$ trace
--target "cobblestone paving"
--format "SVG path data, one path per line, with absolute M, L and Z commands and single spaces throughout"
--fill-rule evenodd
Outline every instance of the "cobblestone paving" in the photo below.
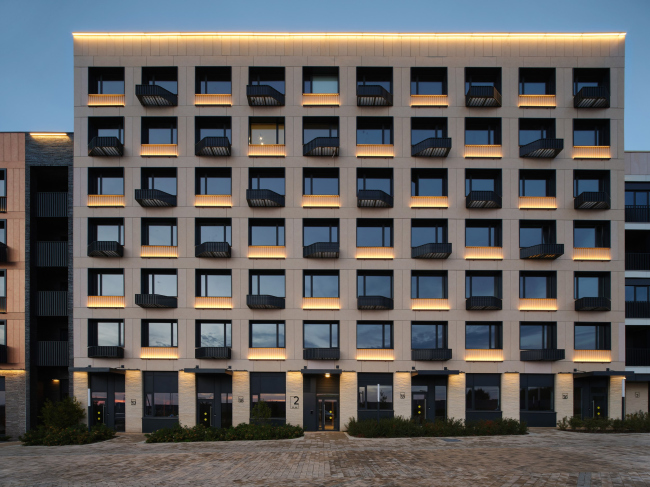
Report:
M 549 487 L 564 486 L 597 487 L 650 486 L 650 434 L 603 435 L 574 433 L 539 429 L 526 436 L 465 438 L 452 442 L 432 438 L 374 440 L 349 438 L 343 433 L 311 433 L 300 439 L 279 441 L 169 444 L 145 444 L 143 435 L 124 435 L 110 441 L 91 445 L 60 447 L 23 447 L 16 443 L 0 445 L 0 485 L 57 486 L 199 486 L 203 485 L 321 487 L 466 486 Z

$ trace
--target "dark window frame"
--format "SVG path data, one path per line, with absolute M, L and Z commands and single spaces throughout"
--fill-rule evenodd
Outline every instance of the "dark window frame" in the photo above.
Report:
M 118 231 L 119 235 L 118 244 L 124 245 L 125 237 L 125 231 L 124 218 L 99 218 L 93 217 L 88 219 L 88 245 L 98 240 L 97 230 L 98 224 L 100 227 L 103 222 L 107 226 L 115 226 L 120 227 Z
M 607 169 L 603 169 L 599 170 L 595 169 L 591 170 L 587 169 L 575 169 L 573 172 L 573 198 L 577 197 L 585 191 L 579 192 L 579 181 L 583 180 L 587 181 L 597 179 L 598 181 L 598 192 L 606 192 L 607 194 L 611 194 L 611 171 Z
M 436 240 L 439 233 L 441 233 L 442 237 L 440 242 L 426 242 L 429 243 L 449 243 L 448 226 L 448 219 L 417 218 L 411 218 L 411 247 L 414 248 L 413 241 L 413 228 L 435 228 Z
M 224 324 L 224 348 L 232 348 L 232 320 L 223 320 L 201 319 L 195 319 L 195 348 L 204 348 L 201 342 L 201 328 L 203 324 Z
M 311 325 L 330 325 L 330 346 L 328 347 L 318 348 L 323 350 L 330 349 L 340 349 L 340 321 L 335 320 L 331 321 L 323 320 L 303 320 L 303 349 L 307 349 L 305 341 L 306 339 L 306 326 Z M 334 343 L 332 330 L 333 332 L 334 328 L 336 328 L 336 343 Z
M 573 119 L 573 126 L 572 133 L 573 147 L 578 146 L 575 142 L 576 131 L 592 131 L 584 128 L 578 129 L 581 127 L 588 127 L 591 123 L 594 128 L 593 132 L 597 143 L 590 146 L 601 147 L 606 147 L 611 146 L 611 119 L 601 119 L 579 118 L 577 119 Z
M 336 298 L 340 298 L 340 270 L 320 270 L 304 269 L 303 272 L 303 279 L 302 294 L 303 298 L 310 298 L 314 296 L 306 296 L 306 282 L 309 277 L 311 281 L 310 287 L 312 291 L 311 294 L 313 294 L 314 287 L 313 280 L 313 276 L 337 276 L 337 294 Z
M 178 117 L 157 117 L 148 116 L 144 117 L 141 117 L 141 144 L 150 144 L 149 137 L 149 129 L 165 129 L 169 128 L 170 132 L 170 141 L 164 143 L 178 145 Z
M 466 376 L 466 411 L 502 411 L 501 396 L 501 374 L 486 374 L 468 373 Z M 483 387 L 497 387 L 499 392 L 498 405 L 498 409 L 476 409 L 476 390 Z
M 519 325 L 519 346 L 520 350 L 557 350 L 557 322 L 527 321 L 520 321 Z M 542 326 L 542 347 L 532 349 L 523 347 L 521 342 L 522 340 L 522 334 L 521 332 L 522 328 L 528 326 Z
M 248 283 L 249 295 L 264 295 L 259 293 L 260 289 L 260 285 L 259 278 L 262 276 L 280 276 L 284 277 L 284 286 L 283 295 L 278 297 L 286 297 L 286 275 L 285 270 L 269 269 L 249 269 Z M 257 284 L 258 294 L 253 294 L 253 281 L 255 278 L 257 280 Z
M 94 137 L 98 137 L 98 131 L 100 128 L 106 128 L 106 126 L 110 126 L 112 122 L 116 124 L 117 128 L 110 128 L 113 130 L 117 130 L 119 135 L 117 137 L 120 143 L 124 143 L 124 116 L 115 116 L 105 117 L 93 116 L 88 118 L 88 143 L 90 143 Z
M 611 351 L 612 347 L 611 338 L 611 322 L 574 322 L 574 350 L 604 350 Z M 594 341 L 597 348 L 576 348 L 576 332 L 578 327 L 586 327 L 591 326 L 595 327 L 594 334 Z
M 390 277 L 390 285 L 391 291 L 390 296 L 384 296 L 392 300 L 394 296 L 394 274 L 393 270 L 385 270 L 380 271 L 370 270 L 357 270 L 357 298 L 370 296 L 366 294 L 366 277 Z M 359 288 L 359 277 L 363 278 L 363 294 L 361 294 L 361 290 Z
M 519 220 L 519 248 L 528 248 L 521 245 L 521 230 L 527 228 L 542 228 L 542 242 L 539 244 L 553 244 L 557 243 L 557 235 L 556 220 Z
M 448 196 L 448 172 L 447 168 L 411 168 L 411 196 L 420 196 L 420 180 L 440 179 L 442 181 L 441 186 L 442 195 L 433 195 L 436 196 Z
M 467 343 L 467 328 L 473 326 L 488 326 L 488 340 L 489 344 L 488 348 L 479 348 L 482 350 L 503 350 L 503 321 L 465 321 L 465 349 L 468 350 Z
M 97 66 L 88 66 L 88 94 L 104 94 L 103 84 L 104 78 L 119 78 L 117 79 L 106 79 L 106 81 L 122 81 L 122 94 L 125 94 L 125 69 L 123 66 L 119 67 Z M 121 71 L 121 77 L 119 74 Z
M 203 139 L 200 134 L 202 129 L 222 130 L 224 135 L 217 135 L 214 137 L 226 137 L 232 145 L 232 117 L 228 116 L 194 116 L 195 136 L 195 145 Z
M 435 95 L 448 95 L 448 67 L 410 67 L 410 95 L 428 95 L 430 94 Z M 441 83 L 441 93 L 420 93 L 420 77 L 435 77 L 440 79 L 436 81 Z M 427 82 L 423 80 L 422 83 Z
M 494 228 L 494 232 L 490 231 L 490 238 L 489 236 L 490 243 L 487 247 L 501 248 L 503 244 L 503 240 L 502 236 L 503 230 L 503 225 L 502 220 L 492 219 L 465 219 L 465 247 L 475 247 L 467 244 L 467 228 Z
M 531 181 L 546 180 L 546 193 L 545 197 L 556 197 L 556 171 L 553 169 L 519 169 L 519 197 L 526 197 L 526 181 Z
M 149 282 L 149 277 L 154 276 L 158 274 L 163 275 L 172 275 L 176 277 L 176 295 L 170 297 L 178 297 L 178 269 L 169 269 L 147 268 L 141 268 L 141 294 L 156 294 L 155 284 L 155 280 L 152 281 L 153 286 L 150 287 Z
M 143 418 L 179 418 L 179 399 L 178 376 L 178 372 L 148 371 L 143 371 L 143 386 L 144 405 Z M 155 394 L 169 394 L 170 403 L 169 408 L 171 414 L 167 414 L 167 408 L 163 408 L 163 414 L 160 415 L 156 414 L 155 399 Z M 156 387 L 156 383 L 164 385 L 159 385 L 160 389 Z
M 157 319 L 141 319 L 141 347 L 154 348 L 178 348 L 178 320 L 174 319 L 169 320 Z M 170 324 L 170 340 L 171 346 L 167 345 L 161 346 L 150 345 L 149 326 L 151 323 L 158 324 Z
M 340 136 L 340 124 L 338 116 L 302 116 L 302 143 L 303 145 L 308 143 L 318 137 L 316 137 L 306 141 L 305 134 L 305 125 L 309 125 L 309 123 L 318 123 L 324 125 L 329 125 L 329 135 L 321 137 L 327 137 L 334 138 Z
M 541 299 L 557 299 L 557 271 L 519 271 L 519 299 L 539 299 L 537 298 L 528 298 L 526 295 L 527 288 L 526 279 L 536 277 L 544 277 L 546 280 L 546 297 Z
M 156 185 L 156 179 L 159 178 L 169 179 L 174 178 L 176 187 L 174 193 L 168 193 L 177 196 L 178 192 L 178 171 L 176 167 L 142 167 L 140 172 L 141 178 L 141 189 L 154 190 Z
M 588 248 L 611 248 L 611 220 L 573 220 L 573 240 L 575 249 L 576 235 L 576 229 L 584 228 L 585 229 L 595 229 L 595 236 L 594 247 L 585 247 Z
M 117 296 L 114 294 L 105 294 L 102 288 L 103 286 L 100 276 L 107 275 L 122 275 L 122 296 L 126 295 L 125 274 L 123 268 L 88 268 L 88 296 Z
M 103 195 L 102 182 L 104 178 L 109 178 L 113 179 L 122 178 L 122 192 L 121 196 L 125 195 L 124 167 L 88 167 L 88 195 Z
M 224 226 L 223 236 L 223 240 L 217 240 L 217 242 L 225 242 L 232 246 L 232 218 L 195 218 L 195 246 L 202 244 L 201 233 L 201 228 L 205 226 Z M 230 226 L 230 242 L 228 239 L 228 229 Z
M 465 67 L 464 72 L 465 90 L 464 94 L 467 94 L 473 84 L 472 77 L 485 78 L 495 78 L 489 81 L 501 94 L 502 92 L 502 85 L 503 75 L 501 67 Z M 482 83 L 482 81 L 477 80 L 476 83 Z
M 248 84 L 252 86 L 264 86 L 266 85 L 274 87 L 268 83 L 282 82 L 282 90 L 275 87 L 273 88 L 282 94 L 286 94 L 287 89 L 286 72 L 286 68 L 283 66 L 249 66 L 248 73 Z
M 488 134 L 489 143 L 484 145 L 495 145 L 499 146 L 502 145 L 502 119 L 497 117 L 465 117 L 464 138 L 464 145 L 476 145 L 474 144 L 468 144 L 467 139 L 467 133 L 468 129 L 486 131 Z M 470 127 L 478 127 L 473 129 Z
M 474 184 L 474 180 L 482 180 L 489 179 L 493 180 L 493 190 L 497 195 L 502 196 L 503 190 L 503 174 L 502 169 L 489 169 L 465 168 L 465 197 L 472 191 L 485 191 L 483 190 L 476 190 L 473 188 Z
M 332 76 L 336 73 L 337 83 L 337 89 L 336 93 L 330 93 L 333 94 L 340 94 L 340 71 L 338 66 L 303 66 L 302 71 L 302 84 L 303 94 L 313 94 L 313 79 L 314 75 L 318 75 L 320 70 L 322 75 Z
M 279 194 L 284 196 L 286 193 L 286 172 L 284 167 L 249 167 L 248 174 L 248 189 L 253 190 L 263 190 L 269 188 L 261 188 L 261 180 L 267 177 L 275 179 L 282 179 L 283 183 L 283 190 Z
M 232 66 L 195 66 L 195 94 L 223 94 L 225 95 L 232 94 Z M 226 82 L 230 83 L 230 91 L 227 93 L 210 93 L 208 90 L 210 80 L 211 81 Z M 208 79 L 211 77 L 224 77 L 228 78 L 227 80 L 215 79 Z M 222 70 L 224 74 L 217 73 Z
M 476 271 L 472 270 L 465 272 L 465 298 L 467 299 L 473 297 L 473 289 L 472 279 L 475 277 L 492 277 L 494 280 L 494 297 L 502 300 L 503 286 L 503 280 L 502 271 Z
M 356 119 L 356 145 L 394 145 L 394 117 L 390 116 L 384 117 L 358 116 Z M 381 131 L 381 136 L 382 140 L 380 144 L 367 144 L 359 142 L 359 130 L 377 130 Z M 386 131 L 389 131 L 389 137 L 387 141 L 385 135 Z M 368 124 L 368 128 L 363 128 L 364 124 Z M 362 127 L 360 129 L 360 121 Z
M 319 179 L 318 176 L 319 174 L 324 176 L 330 174 L 336 174 L 337 186 L 337 190 L 336 195 L 340 197 L 340 172 L 338 167 L 332 168 L 321 168 L 303 167 L 303 195 L 320 195 L 320 193 L 314 193 L 313 190 L 314 187 L 313 182 L 314 179 Z M 307 186 L 306 182 L 309 178 L 311 188 L 308 190 L 311 192 L 307 192 Z M 333 179 L 335 178 L 327 176 L 327 177 L 322 179 Z
M 333 219 L 327 218 L 304 218 L 302 221 L 303 227 L 302 238 L 303 248 L 305 245 L 305 229 L 311 227 L 329 228 L 329 239 L 326 243 L 339 243 L 340 229 L 340 220 L 337 218 Z M 336 228 L 336 238 L 334 239 L 332 238 L 333 228 Z M 319 225 L 311 223 L 322 223 Z
M 448 270 L 411 270 L 411 299 L 448 299 Z M 419 281 L 421 277 L 442 277 L 442 298 L 438 298 L 420 297 L 420 285 Z
M 195 297 L 229 297 L 232 298 L 232 269 L 195 269 Z M 212 296 L 208 294 L 204 296 L 203 294 L 204 280 L 206 292 L 209 293 L 208 286 L 208 276 L 226 276 L 230 277 L 230 296 Z
M 271 145 L 286 145 L 287 134 L 285 117 L 259 117 L 255 116 L 253 117 L 249 117 L 248 122 L 248 145 L 261 145 L 259 144 L 253 144 L 252 135 L 252 129 L 254 124 L 275 124 L 275 143 Z M 284 143 L 280 144 L 280 125 L 282 125 L 283 137 L 283 142 Z
M 395 345 L 394 340 L 394 321 L 376 321 L 360 320 L 356 322 L 356 326 L 355 330 L 356 334 L 356 345 L 357 349 L 369 349 L 367 348 L 359 347 L 359 326 L 372 325 L 382 325 L 382 348 L 369 348 L 375 350 L 393 350 Z M 389 327 L 390 333 L 390 343 L 386 347 L 386 327 Z
M 519 118 L 518 125 L 518 143 L 519 147 L 533 142 L 535 141 L 527 142 L 524 144 L 521 143 L 521 134 L 522 130 L 537 130 L 536 124 L 540 130 L 545 132 L 540 138 L 535 140 L 548 139 L 556 139 L 556 118 Z
M 448 336 L 449 326 L 447 321 L 411 321 L 411 350 L 427 350 L 431 348 L 416 347 L 413 339 L 413 335 L 414 327 L 423 326 L 433 326 L 436 328 L 435 337 L 435 341 L 438 346 L 432 349 L 448 349 Z M 438 333 L 438 327 L 442 328 L 442 333 Z M 439 340 L 439 335 L 441 335 L 441 339 L 442 343 L 437 343 Z
M 228 167 L 223 167 L 219 168 L 215 167 L 195 167 L 195 195 L 208 195 L 207 190 L 208 186 L 207 181 L 209 179 L 228 179 L 230 188 L 228 195 L 232 196 L 232 168 Z M 223 176 L 219 175 L 223 173 Z
M 555 391 L 554 374 L 520 374 L 520 411 L 531 411 L 535 412 L 542 411 L 547 411 L 551 412 L 555 411 Z M 550 408 L 535 407 L 530 405 L 531 391 L 537 391 L 537 400 L 541 403 L 542 388 L 550 389 Z
M 88 319 L 88 346 L 99 346 L 98 341 L 99 330 L 98 325 L 101 323 L 110 323 L 118 325 L 118 340 L 119 344 L 118 347 L 123 348 L 125 347 L 125 319 Z
M 149 226 L 168 226 L 170 230 L 170 235 L 172 244 L 171 247 L 178 247 L 178 223 L 177 218 L 141 218 L 141 245 L 147 246 L 150 245 L 157 245 L 149 243 Z
M 574 299 L 579 299 L 580 293 L 580 278 L 598 278 L 598 297 L 602 297 L 607 299 L 611 299 L 611 272 L 594 272 L 576 271 L 574 274 Z
M 387 91 L 392 94 L 394 89 L 394 85 L 393 81 L 394 77 L 392 66 L 379 66 L 375 67 L 371 66 L 356 67 L 356 69 L 356 86 L 378 86 L 376 82 L 384 83 L 388 82 L 390 87 Z M 367 81 L 366 76 L 383 78 L 381 77 L 386 77 L 380 81 L 374 80 Z
M 248 218 L 248 245 L 253 247 L 252 238 L 252 228 L 256 226 L 263 227 L 276 227 L 276 241 L 275 245 L 269 245 L 272 246 L 286 246 L 286 223 L 284 218 Z M 282 231 L 282 240 L 280 240 L 280 231 Z M 283 245 L 279 245 L 281 241 Z
M 286 322 L 283 320 L 249 320 L 249 348 L 286 348 L 286 340 L 287 336 L 286 331 Z M 254 337 L 253 336 L 253 326 L 256 324 L 270 324 L 275 325 L 276 329 L 276 347 L 254 347 L 253 344 Z
M 356 238 L 357 248 L 366 248 L 375 247 L 390 248 L 394 247 L 394 223 L 393 219 L 365 218 L 356 218 L 356 228 L 357 234 Z M 375 245 L 367 247 L 359 247 L 358 243 L 358 234 L 359 228 L 382 228 L 382 245 Z M 390 229 L 390 239 L 389 245 L 385 245 L 386 238 L 385 233 L 386 228 Z
M 171 90 L 168 88 L 162 87 L 171 93 L 178 95 L 179 91 L 179 85 L 178 66 L 143 66 L 141 74 L 141 85 L 158 85 L 157 82 L 172 83 L 176 82 L 176 86 L 175 90 Z M 177 79 L 165 79 L 170 76 Z M 175 76 L 170 74 L 175 72 Z M 162 79 L 155 79 L 162 77 Z
M 544 80 L 545 86 L 545 93 L 542 95 L 556 95 L 556 68 L 546 67 L 519 67 L 519 95 L 527 95 L 525 88 L 527 76 L 532 76 L 533 79 L 542 79 L 547 78 Z M 537 93 L 531 94 L 536 95 Z

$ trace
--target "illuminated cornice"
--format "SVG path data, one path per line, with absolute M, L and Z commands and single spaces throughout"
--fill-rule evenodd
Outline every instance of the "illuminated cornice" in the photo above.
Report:
M 228 37 L 350 37 L 372 38 L 377 37 L 385 38 L 397 37 L 452 38 L 484 38 L 488 37 L 507 38 L 529 38 L 533 39 L 554 38 L 570 38 L 574 39 L 587 38 L 625 38 L 626 32 L 563 33 L 529 33 L 525 32 L 477 33 L 460 32 L 438 33 L 385 33 L 323 32 L 200 32 L 78 32 L 74 32 L 72 37 L 182 37 L 205 36 Z

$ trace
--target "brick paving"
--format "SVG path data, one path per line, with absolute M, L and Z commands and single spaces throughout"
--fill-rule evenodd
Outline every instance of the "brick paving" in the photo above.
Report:
M 111 441 L 83 446 L 53 447 L 23 447 L 16 443 L 0 445 L 0 485 L 21 486 L 200 486 L 204 485 L 322 487 L 462 486 L 553 487 L 559 486 L 602 487 L 650 486 L 650 434 L 599 435 L 564 432 L 551 429 L 539 429 L 526 436 L 465 438 L 453 443 L 436 438 L 376 440 L 349 438 L 344 433 L 311 433 L 300 439 L 276 441 L 164 444 L 145 444 L 143 435 L 123 435 Z

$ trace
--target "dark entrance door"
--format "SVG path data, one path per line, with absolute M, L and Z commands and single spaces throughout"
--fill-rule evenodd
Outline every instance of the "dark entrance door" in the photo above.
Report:
M 318 428 L 319 431 L 339 431 L 338 397 L 334 398 L 326 397 L 318 397 L 318 409 L 319 413 Z
M 340 430 L 339 401 L 340 375 L 331 374 L 329 378 L 323 374 L 305 374 L 303 377 L 303 426 L 306 431 L 336 431 Z
M 419 375 L 412 378 L 412 417 L 430 421 L 447 419 L 447 376 L 433 376 Z
M 582 417 L 583 419 L 588 418 L 608 417 L 608 377 L 588 377 L 574 380 L 574 414 Z
M 125 432 L 125 376 L 121 374 L 90 374 L 91 403 L 91 416 L 90 421 L 92 426 L 99 424 L 103 424 L 120 432 Z
M 197 374 L 197 424 L 202 424 L 207 427 L 224 428 L 232 426 L 232 376 L 227 374 Z

